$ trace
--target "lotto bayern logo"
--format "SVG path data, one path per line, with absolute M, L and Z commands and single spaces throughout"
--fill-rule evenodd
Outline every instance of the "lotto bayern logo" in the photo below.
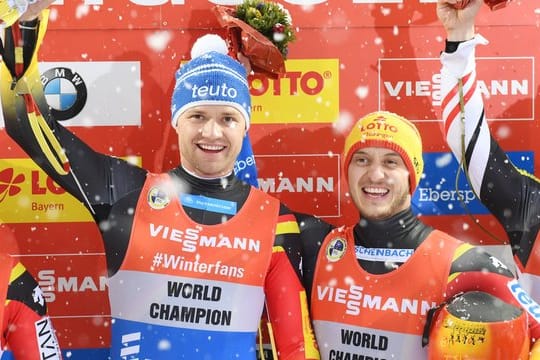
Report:
M 463 171 L 460 170 L 456 188 L 456 176 L 459 167 L 457 162 L 451 153 L 424 153 L 424 174 L 414 195 L 412 201 L 414 211 L 423 215 L 461 215 L 470 213 L 473 214 L 489 214 L 489 212 L 481 203 L 477 198 L 473 190 L 467 181 Z M 534 152 L 509 152 L 507 155 L 515 166 L 531 173 L 534 171 Z

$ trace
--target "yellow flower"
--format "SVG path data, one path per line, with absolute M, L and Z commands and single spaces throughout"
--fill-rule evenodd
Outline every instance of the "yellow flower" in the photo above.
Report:
M 250 7 L 249 9 L 248 7 L 247 14 L 246 12 L 248 18 L 261 18 L 262 16 L 261 12 L 257 9 L 254 7 Z

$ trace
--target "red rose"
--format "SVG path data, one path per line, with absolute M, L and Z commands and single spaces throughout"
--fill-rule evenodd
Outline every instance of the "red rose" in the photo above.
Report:
M 285 26 L 284 25 L 280 23 L 276 23 L 273 27 L 273 30 L 274 32 L 283 33 L 285 29 Z

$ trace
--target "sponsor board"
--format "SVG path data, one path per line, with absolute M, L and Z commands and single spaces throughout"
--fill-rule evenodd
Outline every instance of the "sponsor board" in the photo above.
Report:
M 55 253 L 69 254 L 71 253 L 88 254 L 104 254 L 103 240 L 100 235 L 98 226 L 93 222 L 71 222 L 67 223 L 57 222 L 49 223 L 6 223 L 8 227 L 14 232 L 18 247 L 18 254 L 23 257 L 27 256 L 32 262 L 24 261 L 25 266 L 35 275 L 40 269 L 48 267 L 50 263 L 47 257 L 33 256 L 35 255 Z M 106 271 L 104 267 L 101 271 Z
M 30 159 L 0 159 L 0 218 L 6 223 L 42 223 L 65 222 L 78 222 L 93 221 L 91 214 L 82 203 L 63 189 L 49 176 L 44 172 Z M 140 165 L 141 158 L 131 157 L 127 160 L 136 165 Z
M 250 76 L 250 91 L 252 95 L 252 124 L 281 123 L 332 123 L 338 119 L 340 106 L 339 101 L 339 59 L 305 59 L 301 60 L 295 59 L 286 61 L 286 73 L 278 79 L 271 79 L 263 75 L 257 74 Z
M 490 213 L 480 202 L 469 185 L 463 172 L 459 170 L 458 187 L 456 190 L 456 176 L 459 167 L 457 162 L 451 153 L 424 153 L 424 175 L 419 184 L 416 191 L 413 196 L 412 205 L 414 211 L 422 215 L 457 215 L 476 214 L 485 215 Z M 507 155 L 515 166 L 528 172 L 533 173 L 534 167 L 534 152 L 509 152 Z
M 141 78 L 139 62 L 93 62 L 40 62 L 41 77 L 47 102 L 51 106 L 54 117 L 66 126 L 141 126 Z M 252 124 L 279 123 L 331 123 L 337 120 L 339 115 L 339 59 L 296 59 L 287 61 L 285 74 L 278 79 L 272 79 L 256 74 L 249 77 L 252 98 Z M 0 127 L 3 127 L 3 117 L 0 116 Z M 275 106 L 277 100 L 281 106 Z
M 233 6 L 242 2 L 241 0 L 218 0 L 208 1 L 186 0 L 85 0 L 75 1 L 57 0 L 52 5 L 59 15 L 54 27 L 92 29 L 97 25 L 110 29 L 137 29 L 145 27 L 157 27 L 176 30 L 195 26 L 191 15 L 199 12 L 204 19 L 196 19 L 199 27 L 218 27 L 217 21 L 208 10 L 216 4 Z M 337 25 L 350 27 L 371 26 L 379 22 L 381 26 L 397 26 L 404 27 L 429 23 L 425 18 L 435 18 L 433 4 L 437 0 L 343 0 L 339 1 L 321 0 L 279 0 L 290 12 L 294 25 L 299 27 L 333 27 Z M 523 24 L 535 25 L 534 1 L 513 3 L 502 11 L 480 13 L 480 20 L 489 17 L 490 25 Z M 319 46 L 321 51 L 324 45 L 316 43 L 311 46 Z
M 435 58 L 380 58 L 379 63 L 379 105 L 379 109 L 398 113 L 413 121 L 439 121 L 441 100 L 441 93 L 440 60 Z M 477 84 L 486 102 L 486 115 L 489 120 L 533 120 L 535 96 L 534 88 L 534 57 L 478 57 L 477 62 Z
M 111 338 L 110 332 L 111 322 L 110 316 L 88 317 L 75 316 L 59 317 L 50 316 L 55 328 L 60 346 L 63 352 L 63 359 L 76 360 L 106 360 L 111 359 L 108 355 L 110 346 Z M 84 302 L 84 298 L 78 301 Z
M 356 4 L 392 4 L 390 3 L 397 4 L 403 4 L 405 0 L 351 0 Z M 419 3 L 435 3 L 438 1 L 436 0 L 418 0 Z
M 39 284 L 44 298 L 47 302 L 48 314 L 51 318 L 62 350 L 71 359 L 104 359 L 108 357 L 84 357 L 88 354 L 105 354 L 110 344 L 110 308 L 107 294 L 106 263 L 101 241 L 93 223 L 48 223 L 46 224 L 8 224 L 14 230 L 20 249 L 18 256 Z
M 340 190 L 340 169 L 340 155 L 318 154 L 297 154 L 295 155 L 255 155 L 258 169 L 258 183 L 260 189 L 278 198 L 287 205 L 293 207 L 293 204 L 302 204 L 302 211 L 321 217 L 341 217 Z
M 408 53 L 404 56 L 434 56 L 443 42 L 433 42 L 442 33 L 431 25 L 436 22 L 434 5 L 423 6 L 435 0 L 351 0 L 336 2 L 325 0 L 279 0 L 292 14 L 294 24 L 299 30 L 299 40 L 291 45 L 286 77 L 278 81 L 252 78 L 254 131 L 258 124 L 275 124 L 284 130 L 278 135 L 265 137 L 294 139 L 295 152 L 314 155 L 257 155 L 261 188 L 280 198 L 288 205 L 342 223 L 346 216 L 346 198 L 341 203 L 339 161 L 325 153 L 330 144 L 297 129 L 308 123 L 330 123 L 336 120 L 339 112 L 351 112 L 354 117 L 379 108 L 393 110 L 418 121 L 437 121 L 437 113 L 433 111 L 437 88 L 439 59 L 384 59 L 380 63 L 381 74 L 376 69 L 378 56 Z M 218 27 L 209 10 L 216 3 L 232 5 L 242 0 L 201 2 L 193 0 L 94 0 L 64 1 L 56 0 L 42 52 L 44 59 L 71 61 L 50 63 L 42 72 L 48 100 L 63 124 L 70 126 L 115 126 L 112 138 L 130 139 L 130 146 L 144 136 L 134 152 L 148 154 L 145 164 L 160 167 L 163 148 L 174 154 L 173 166 L 178 156 L 176 145 L 166 144 L 155 153 L 156 143 L 168 137 L 151 126 L 139 129 L 141 104 L 150 109 L 143 115 L 145 123 L 156 113 L 167 115 L 169 101 L 161 96 L 169 92 L 178 60 L 188 56 L 189 43 L 204 31 Z M 100 253 L 101 239 L 94 223 L 84 207 L 58 209 L 66 197 L 75 201 L 33 165 L 20 172 L 23 160 L 4 173 L 6 163 L 0 159 L 0 217 L 28 230 L 22 244 L 25 252 L 47 253 L 52 247 L 70 253 Z M 64 271 L 68 268 L 81 269 L 89 263 L 76 255 L 69 264 L 62 255 L 26 257 L 32 264 L 32 273 L 37 276 L 41 269 L 55 273 L 40 273 L 41 280 L 59 286 L 51 313 L 62 347 L 70 350 L 63 357 L 73 359 L 106 359 L 106 352 L 93 352 L 84 348 L 109 346 L 110 320 L 109 315 L 95 316 L 86 312 L 67 314 L 60 305 L 66 295 L 71 303 L 90 304 L 86 294 L 106 297 L 100 289 L 100 279 L 91 274 L 79 276 Z M 533 118 L 537 90 L 532 73 L 534 57 L 519 58 L 483 58 L 479 60 L 478 79 L 485 82 L 481 90 L 491 97 L 485 101 L 488 118 L 498 120 L 529 120 Z M 537 50 L 529 47 L 534 42 L 537 18 L 535 1 L 512 4 L 502 11 L 491 12 L 486 9 L 479 16 L 478 27 L 493 43 L 479 51 L 489 54 L 536 54 Z M 463 234 L 472 241 L 486 236 L 471 223 L 465 232 L 461 223 L 469 221 L 460 205 L 450 202 L 457 164 L 447 171 L 426 164 L 427 176 L 444 172 L 446 192 L 440 192 L 437 185 L 441 178 L 427 177 L 420 186 L 434 190 L 423 194 L 423 201 L 413 200 L 426 215 L 457 214 L 430 217 L 442 227 L 455 224 L 454 233 Z M 171 36 L 172 41 L 163 52 L 149 50 L 147 32 Z M 74 62 L 73 59 L 107 59 L 142 60 L 121 63 L 122 70 L 106 70 L 108 62 Z M 45 216 L 27 206 L 22 211 L 19 204 L 32 199 L 49 206 Z M 281 153 L 280 144 L 267 141 L 258 146 L 258 152 L 265 154 Z M 82 129 L 99 146 L 107 141 L 103 137 L 104 129 Z M 134 86 L 127 89 L 117 87 L 145 82 L 144 100 Z M 524 135 L 521 148 L 536 149 L 535 140 Z M 513 25 L 511 33 L 496 26 L 502 23 Z M 436 129 L 427 133 L 426 138 L 441 138 Z M 145 72 L 141 75 L 129 70 L 132 63 Z M 130 137 L 121 129 L 125 125 L 132 126 Z M 381 83 L 379 94 L 380 99 L 374 96 L 378 79 Z M 152 82 L 159 83 L 153 87 L 163 91 L 147 91 Z M 252 159 L 248 159 L 237 168 L 249 166 Z M 357 220 L 357 212 L 351 204 L 351 212 Z M 94 38 L 108 38 L 112 38 L 102 43 Z M 281 126 L 287 123 L 296 123 L 297 127 Z M 126 337 L 126 346 L 134 344 Z M 65 31 L 70 28 L 88 31 Z M 506 77 L 495 80 L 500 73 Z M 475 199 L 470 204 L 480 206 Z M 478 213 L 487 214 L 481 207 Z M 516 26 L 529 23 L 530 27 Z
M 55 327 L 60 345 L 62 349 L 80 349 L 80 356 L 87 351 L 94 351 L 99 348 L 108 348 L 110 344 L 110 328 L 111 324 L 110 309 L 106 285 L 107 279 L 103 269 L 105 269 L 105 260 L 103 254 L 75 254 L 36 254 L 33 259 L 27 256 L 23 258 L 31 262 L 44 262 L 45 257 L 48 261 L 37 270 L 33 271 L 47 301 L 48 311 Z
M 73 253 L 69 254 L 35 254 L 33 260 L 29 255 L 24 258 L 33 263 L 39 262 L 40 258 L 47 257 L 50 261 L 43 265 L 34 273 L 50 311 L 57 317 L 78 315 L 86 317 L 91 316 L 102 316 L 109 313 L 107 301 L 103 301 L 107 293 L 107 278 L 103 270 L 105 266 L 103 254 L 84 254 Z M 84 296 L 85 302 L 75 300 Z M 73 263 L 77 263 L 77 267 L 73 267 Z
M 30 159 L 0 159 L 0 218 L 7 223 L 29 223 L 85 221 L 93 221 L 91 215 L 79 201 L 64 190 L 47 175 Z
M 39 69 L 46 99 L 51 109 L 52 115 L 65 126 L 141 126 L 141 82 L 140 63 L 136 61 L 92 61 L 90 62 L 39 62 Z M 3 115 L 0 111 L 0 127 L 4 127 Z

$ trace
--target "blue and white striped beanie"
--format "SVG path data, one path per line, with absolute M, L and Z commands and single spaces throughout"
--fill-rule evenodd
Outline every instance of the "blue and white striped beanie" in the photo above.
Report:
M 176 74 L 176 82 L 172 97 L 171 111 L 172 115 L 172 126 L 176 126 L 179 116 L 189 108 L 201 105 L 229 105 L 240 111 L 246 121 L 246 127 L 249 128 L 251 112 L 251 101 L 246 71 L 243 65 L 229 56 L 226 43 L 219 35 L 209 34 L 198 39 L 193 46 L 191 52 L 191 60 L 181 65 Z

